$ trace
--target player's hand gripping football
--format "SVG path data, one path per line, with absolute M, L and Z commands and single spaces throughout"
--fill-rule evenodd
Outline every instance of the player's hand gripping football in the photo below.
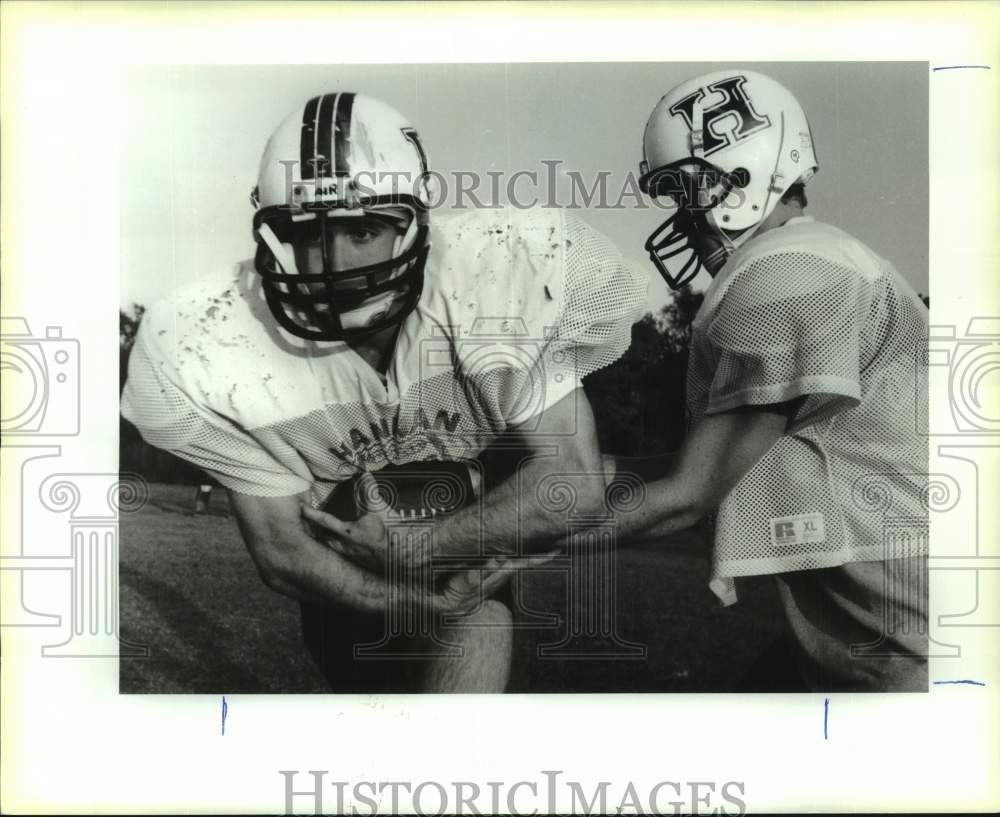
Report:
M 331 513 L 302 504 L 302 514 L 309 522 L 327 534 L 324 540 L 331 548 L 364 566 L 381 569 L 386 565 L 390 546 L 388 531 L 392 509 L 380 494 L 374 477 L 369 473 L 362 473 L 357 490 L 360 515 L 356 520 L 345 520 Z M 410 569 L 426 564 L 432 559 L 432 537 L 426 535 L 426 525 L 420 530 L 415 529 L 414 535 L 394 536 L 394 556 L 397 562 Z M 403 518 L 393 517 L 390 522 L 395 529 L 408 523 Z
M 368 473 L 361 475 L 357 493 L 360 515 L 356 520 L 344 520 L 328 512 L 302 504 L 302 515 L 317 529 L 327 535 L 321 538 L 332 549 L 356 562 L 381 573 L 386 570 L 390 556 L 395 564 L 411 571 L 430 563 L 434 556 L 433 537 L 427 533 L 427 519 L 394 515 L 390 506 L 382 497 L 373 477 Z M 482 599 L 495 593 L 516 570 L 541 565 L 551 560 L 559 551 L 521 557 L 498 555 L 477 566 L 467 566 L 451 573 L 438 589 L 419 600 L 439 612 L 462 612 L 477 606 Z M 408 535 L 400 529 L 414 524 L 413 535 Z M 392 538 L 388 534 L 390 524 L 395 534 Z

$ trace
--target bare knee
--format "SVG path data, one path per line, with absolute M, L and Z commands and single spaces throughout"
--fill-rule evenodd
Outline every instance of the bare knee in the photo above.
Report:
M 423 679 L 423 692 L 464 692 L 495 693 L 504 692 L 509 677 L 512 653 L 512 615 L 510 609 L 500 601 L 490 599 L 474 611 L 447 625 L 439 634 L 440 640 L 436 645 L 440 650 L 439 658 L 431 663 Z

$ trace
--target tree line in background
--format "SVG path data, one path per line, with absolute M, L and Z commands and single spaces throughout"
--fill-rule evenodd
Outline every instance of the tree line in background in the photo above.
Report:
M 621 456 L 636 457 L 676 450 L 680 445 L 686 428 L 685 391 L 688 352 L 692 323 L 703 298 L 702 294 L 686 287 L 672 294 L 672 300 L 657 313 L 648 313 L 632 327 L 632 343 L 627 352 L 615 363 L 586 377 L 583 385 L 593 406 L 601 450 Z M 121 417 L 121 470 L 137 473 L 152 481 L 193 484 L 204 481 L 203 474 L 193 466 L 144 442 L 134 426 Z M 134 304 L 128 313 L 120 310 L 120 387 L 124 387 L 129 357 L 145 308 Z M 921 295 L 922 300 L 929 306 L 929 297 Z

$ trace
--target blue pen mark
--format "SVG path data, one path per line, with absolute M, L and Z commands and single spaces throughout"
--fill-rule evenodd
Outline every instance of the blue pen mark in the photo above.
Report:
M 224 736 L 225 734 L 225 726 L 228 710 L 228 705 L 224 695 L 222 698 L 221 725 L 221 735 Z
M 950 66 L 943 66 L 935 67 L 931 70 L 935 71 L 962 69 L 970 68 L 977 69 L 984 69 L 988 70 L 992 67 L 988 65 L 954 65 Z
M 824 736 L 824 740 L 828 740 L 828 727 L 829 705 L 829 698 L 824 698 L 824 720 L 823 724 Z
M 962 679 L 959 680 L 934 681 L 934 685 L 967 685 L 986 686 L 986 683 L 968 679 Z

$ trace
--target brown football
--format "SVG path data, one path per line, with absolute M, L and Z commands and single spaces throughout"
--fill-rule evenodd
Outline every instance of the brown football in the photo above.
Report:
M 422 461 L 403 465 L 391 464 L 372 474 L 382 500 L 401 516 L 408 518 L 433 517 L 455 511 L 473 501 L 475 493 L 470 467 L 465 462 Z M 365 498 L 361 496 L 362 484 L 359 475 L 338 484 L 322 506 L 322 510 L 346 521 L 354 521 L 361 515 L 360 510 L 365 504 Z

